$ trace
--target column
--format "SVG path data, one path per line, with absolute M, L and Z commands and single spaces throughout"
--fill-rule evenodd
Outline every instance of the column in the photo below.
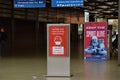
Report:
M 120 0 L 119 1 L 119 12 L 118 10 L 119 14 L 119 20 L 118 24 L 119 22 L 118 33 L 119 31 L 118 38 L 118 63 L 120 66 L 120 41 L 119 43 L 120 37 Z

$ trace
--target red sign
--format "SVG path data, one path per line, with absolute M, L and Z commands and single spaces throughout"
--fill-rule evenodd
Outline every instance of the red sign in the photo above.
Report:
M 52 56 L 67 56 L 67 52 L 68 48 L 67 44 L 69 44 L 67 42 L 68 40 L 67 36 L 68 36 L 67 26 L 50 26 L 49 29 L 49 55 Z
M 107 29 L 107 24 L 104 22 L 87 22 L 89 23 L 85 23 L 84 30 L 84 58 L 87 59 L 101 59 L 105 60 L 107 56 L 107 41 L 106 43 L 107 39 L 107 33 L 106 35 L 107 31 L 106 33 Z

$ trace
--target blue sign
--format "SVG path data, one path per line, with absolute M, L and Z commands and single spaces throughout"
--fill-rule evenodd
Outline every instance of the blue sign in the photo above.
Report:
M 14 8 L 36 8 L 45 7 L 46 6 L 45 1 L 46 0 L 14 0 Z
M 84 4 L 84 0 L 52 0 L 52 7 L 82 7 Z

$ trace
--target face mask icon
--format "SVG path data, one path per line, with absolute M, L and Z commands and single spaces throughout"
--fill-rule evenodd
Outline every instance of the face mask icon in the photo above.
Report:
M 61 36 L 55 36 L 54 39 L 55 44 L 57 45 L 61 45 L 62 41 L 62 40 Z

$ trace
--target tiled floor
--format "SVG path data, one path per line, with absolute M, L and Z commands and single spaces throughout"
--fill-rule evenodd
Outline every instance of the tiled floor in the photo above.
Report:
M 101 61 L 84 61 L 77 59 L 71 59 L 71 74 L 74 76 L 70 77 L 47 77 L 43 76 L 46 75 L 46 58 L 40 58 L 36 57 L 32 58 L 33 57 L 29 58 L 13 57 L 9 57 L 7 58 L 1 58 L 0 61 L 0 80 L 120 80 L 120 66 L 118 66 L 117 60 Z

